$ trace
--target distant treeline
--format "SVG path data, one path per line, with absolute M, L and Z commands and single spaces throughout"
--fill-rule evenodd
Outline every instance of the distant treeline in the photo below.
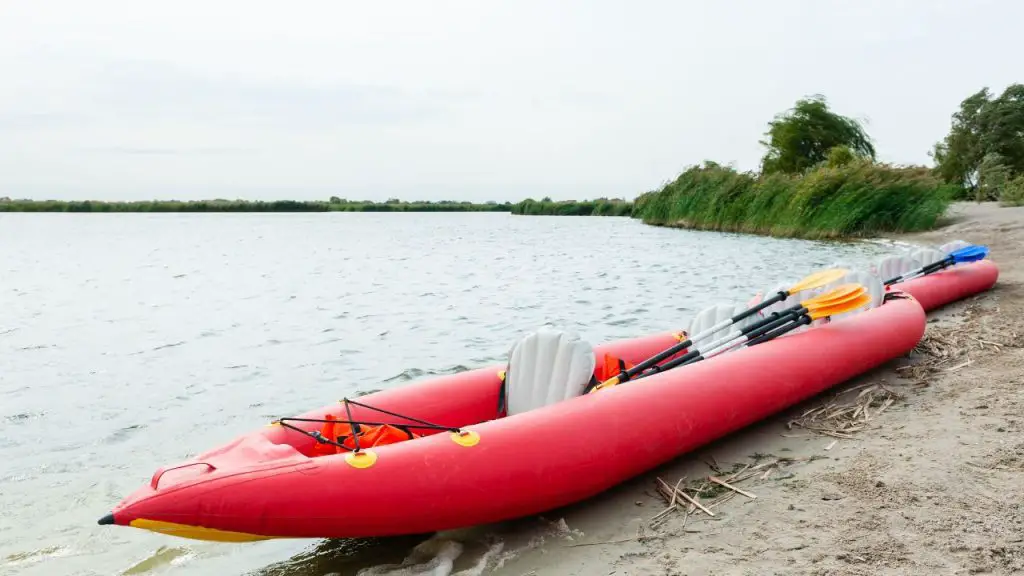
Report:
M 327 201 L 298 201 L 292 200 L 256 201 L 220 199 L 187 201 L 167 200 L 141 201 L 96 201 L 92 200 L 72 201 L 13 199 L 0 197 L 0 212 L 328 212 L 332 211 L 351 212 L 503 212 L 522 215 L 630 216 L 632 211 L 632 203 L 624 200 L 603 198 L 591 201 L 553 201 L 547 197 L 539 201 L 531 199 L 516 203 L 502 202 L 477 203 L 453 201 L 419 201 L 409 202 L 392 199 L 382 202 L 359 200 L 349 200 L 333 197 Z
M 450 201 L 428 202 L 408 202 L 392 199 L 385 202 L 354 201 L 333 197 L 327 201 L 301 201 L 287 200 L 265 201 L 227 200 L 223 199 L 188 201 L 144 201 L 114 202 L 85 200 L 81 201 L 32 200 L 0 198 L 0 212 L 326 212 L 335 211 L 358 212 L 511 212 L 512 203 L 477 203 Z
M 541 200 L 527 199 L 512 205 L 511 210 L 512 214 L 523 215 L 594 216 L 631 216 L 633 209 L 632 202 L 620 199 L 612 199 L 602 198 L 590 201 L 554 201 L 546 197 Z

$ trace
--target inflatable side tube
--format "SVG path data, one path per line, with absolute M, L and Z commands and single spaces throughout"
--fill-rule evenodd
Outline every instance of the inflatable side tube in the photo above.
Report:
M 976 262 L 954 266 L 938 272 L 897 284 L 891 287 L 913 296 L 927 312 L 948 304 L 991 289 L 995 284 L 999 275 L 998 266 L 990 260 L 981 260 Z

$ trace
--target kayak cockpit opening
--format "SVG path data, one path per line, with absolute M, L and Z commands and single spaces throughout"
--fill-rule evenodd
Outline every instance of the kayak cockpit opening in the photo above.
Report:
M 284 417 L 274 422 L 280 426 L 307 435 L 315 441 L 306 455 L 313 457 L 345 453 L 357 453 L 369 448 L 411 440 L 433 433 L 447 431 L 456 434 L 465 434 L 461 428 L 445 426 L 390 411 L 344 397 L 341 401 L 344 407 L 346 418 L 342 420 L 328 413 L 322 418 Z M 351 409 L 353 405 L 391 417 L 407 420 L 401 423 L 353 419 Z M 319 423 L 323 425 L 318 429 L 308 430 L 289 422 Z
M 543 327 L 517 340 L 511 347 L 505 369 L 499 372 L 498 398 L 495 419 L 519 414 L 583 395 L 602 382 L 632 367 L 628 362 L 607 353 L 599 360 L 593 347 L 573 332 Z M 450 432 L 457 443 L 474 442 L 472 433 L 457 427 L 443 425 L 346 398 L 341 412 L 321 414 L 316 417 L 285 417 L 275 420 L 274 424 L 305 436 L 307 440 L 297 443 L 287 442 L 310 458 L 338 454 L 354 454 L 375 447 L 409 441 L 442 432 Z M 353 417 L 352 407 L 360 408 L 358 417 Z

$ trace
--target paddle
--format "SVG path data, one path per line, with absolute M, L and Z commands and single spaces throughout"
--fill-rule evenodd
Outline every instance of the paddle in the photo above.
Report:
M 774 313 L 739 330 L 734 330 L 706 345 L 700 345 L 704 350 L 711 350 L 742 336 L 754 337 L 794 319 L 806 312 L 826 308 L 830 308 L 857 298 L 866 292 L 862 285 L 855 283 L 850 283 L 839 286 L 828 292 L 802 302 L 789 308 Z M 654 366 L 651 370 L 658 372 L 660 367 Z M 688 355 L 695 356 L 692 350 Z
M 807 315 L 804 315 L 791 325 L 786 325 L 764 334 L 748 342 L 747 346 L 753 346 L 773 339 L 802 325 L 808 324 L 815 318 L 811 318 Z M 849 303 L 849 309 L 834 313 L 829 315 L 837 315 L 841 313 L 854 310 L 866 304 L 870 303 L 871 299 L 870 295 L 865 294 L 853 302 Z
M 820 287 L 843 277 L 848 271 L 844 269 L 832 269 L 819 272 L 808 276 L 788 289 L 780 291 L 774 296 L 687 339 L 647 359 L 592 388 L 589 393 L 594 393 L 599 390 L 617 385 L 627 381 L 651 367 L 693 345 L 693 343 L 706 337 L 711 334 L 740 321 L 776 302 L 783 300 L 791 294 L 806 290 Z M 796 310 L 809 302 L 825 300 L 829 297 L 834 297 L 839 294 L 838 289 L 810 299 L 783 311 L 774 313 L 769 318 L 775 317 L 790 310 Z
M 790 330 L 816 319 L 836 315 L 856 309 L 871 301 L 870 295 L 866 294 L 863 286 L 852 284 L 841 287 L 845 295 L 838 297 L 834 297 L 792 310 L 787 310 L 779 318 L 768 318 L 753 325 L 745 333 L 733 334 L 715 341 L 706 347 L 710 351 L 706 354 L 696 349 L 661 366 L 656 366 L 640 377 L 646 377 L 679 366 L 702 360 L 744 343 L 752 342 L 780 327 L 784 327 Z M 785 325 L 795 322 L 800 322 L 789 327 Z M 739 342 L 732 343 L 737 338 L 741 338 Z
M 926 275 L 954 264 L 971 262 L 984 259 L 988 253 L 988 248 L 985 246 L 972 245 L 960 249 L 950 253 L 946 258 L 911 271 L 899 276 L 890 279 L 883 282 L 886 286 L 921 276 Z

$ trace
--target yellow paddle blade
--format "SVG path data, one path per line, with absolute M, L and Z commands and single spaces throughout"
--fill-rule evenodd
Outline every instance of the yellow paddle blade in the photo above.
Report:
M 865 286 L 857 283 L 850 283 L 839 286 L 832 290 L 814 297 L 802 302 L 801 305 L 808 308 L 813 308 L 847 301 L 857 297 L 866 292 Z
M 834 316 L 855 310 L 870 303 L 871 301 L 871 296 L 867 294 L 862 295 L 846 302 L 842 302 L 829 306 L 825 306 L 809 310 L 808 314 L 813 321 L 828 316 Z
M 789 294 L 820 287 L 835 281 L 845 276 L 850 270 L 839 268 L 835 268 L 822 271 L 809 275 L 787 290 Z

